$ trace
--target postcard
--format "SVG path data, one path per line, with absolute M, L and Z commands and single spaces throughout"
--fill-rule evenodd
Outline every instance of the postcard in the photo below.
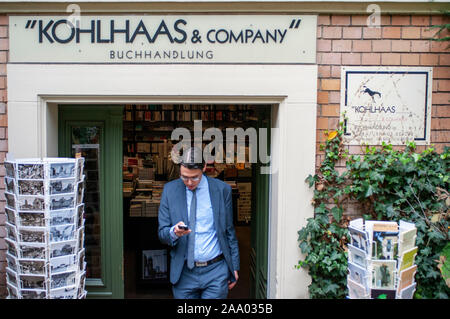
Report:
M 19 260 L 20 270 L 21 274 L 32 274 L 45 275 L 46 273 L 45 261 L 25 260 Z
M 348 264 L 349 276 L 352 280 L 359 284 L 363 285 L 364 287 L 368 287 L 368 276 L 369 274 L 366 269 L 359 266 L 350 262 Z
M 368 294 L 365 287 L 355 282 L 349 278 L 347 278 L 347 285 L 350 299 L 368 299 Z
M 77 186 L 77 205 L 79 205 L 83 202 L 84 188 L 84 181 L 80 181 Z
M 5 177 L 5 179 L 6 191 L 13 194 L 16 193 L 15 184 L 15 180 L 12 178 Z
M 28 164 L 18 164 L 18 175 L 19 179 L 44 179 L 44 165 L 42 164 L 35 164 L 32 163 Z
M 46 238 L 45 234 L 45 228 L 24 228 L 20 227 L 19 230 L 20 241 L 23 242 L 45 243 Z
M 44 197 L 30 196 L 20 196 L 18 200 L 19 210 L 24 211 L 41 211 L 45 210 L 45 204 Z
M 44 185 L 44 181 L 42 180 L 19 180 L 18 182 L 19 194 L 22 195 L 44 195 L 45 190 Z
M 76 270 L 76 266 L 77 256 L 75 255 L 65 255 L 67 256 L 63 256 L 50 259 L 50 270 L 52 274 Z
M 17 258 L 18 256 L 18 250 L 16 242 L 13 241 L 9 238 L 5 238 L 5 240 L 7 247 L 7 253 L 8 253 L 12 256 Z
M 78 290 L 76 286 L 69 286 L 71 287 L 66 287 L 55 289 L 50 290 L 50 293 L 51 299 L 75 299 L 77 298 Z
M 46 290 L 22 290 L 21 293 L 23 299 L 46 299 L 47 297 L 47 295 Z
M 16 273 L 18 272 L 17 259 L 18 258 L 16 258 L 7 252 L 6 254 L 7 266 L 8 267 L 12 270 L 16 272 Z
M 351 240 L 352 245 L 358 248 L 363 250 L 367 253 L 369 252 L 369 248 L 368 235 L 365 231 L 349 226 L 348 230 L 350 234 Z
M 372 288 L 394 289 L 395 280 L 396 266 L 396 260 L 372 260 Z
M 60 194 L 73 193 L 74 191 L 75 180 L 73 179 L 62 179 L 60 180 L 51 180 L 50 182 L 50 186 L 49 190 L 51 195 Z
M 6 278 L 8 283 L 15 285 L 15 286 L 19 285 L 16 283 L 18 282 L 17 277 L 18 279 L 17 273 L 8 267 L 6 267 L 6 272 L 7 276 Z
M 401 271 L 412 266 L 414 264 L 414 260 L 418 250 L 418 247 L 414 247 L 414 248 L 404 252 L 405 253 L 401 256 L 400 261 L 399 271 Z
M 372 239 L 373 237 L 372 244 L 372 258 L 375 259 L 392 260 L 397 258 L 398 252 L 398 232 L 375 231 L 374 229 Z
M 413 284 L 401 290 L 399 294 L 399 298 L 402 299 L 413 299 L 414 291 L 415 293 L 416 283 L 413 283 Z
M 399 255 L 403 254 L 406 251 L 411 249 L 415 247 L 415 243 L 417 232 L 417 228 L 416 228 L 414 223 L 404 222 L 406 221 L 400 221 L 399 228 L 400 228 L 399 239 Z
M 364 251 L 349 244 L 348 246 L 349 250 L 349 261 L 363 268 L 367 268 L 367 255 Z
M 15 210 L 12 210 L 6 207 L 5 208 L 6 215 L 7 219 L 7 222 L 13 225 L 16 225 L 16 221 Z
M 19 298 L 18 289 L 13 285 L 9 283 L 7 283 L 7 285 L 8 295 L 10 299 L 17 299 Z
M 75 222 L 75 209 L 64 209 L 66 210 L 52 211 L 51 210 L 50 217 L 50 226 L 55 226 L 69 224 L 74 224 Z
M 59 288 L 67 286 L 71 286 L 75 284 L 76 274 L 75 270 L 72 272 L 68 272 L 57 274 L 52 275 L 51 278 L 51 289 Z
M 75 204 L 75 196 L 72 194 L 68 194 L 66 195 L 52 196 L 50 202 L 50 210 L 59 210 L 67 208 L 73 208 Z
M 5 160 L 4 164 L 6 171 L 6 176 L 13 178 L 15 178 L 15 163 L 7 162 Z
M 24 289 L 46 289 L 45 285 L 46 279 L 45 281 L 45 276 L 29 275 L 20 275 L 21 288 Z
M 50 241 L 53 242 L 57 242 L 71 240 L 75 238 L 75 227 L 72 223 L 67 225 L 62 225 L 58 226 L 50 227 Z
M 414 265 L 400 272 L 399 278 L 398 291 L 400 291 L 414 283 L 414 277 L 417 270 L 417 265 Z
M 46 226 L 45 223 L 45 214 L 43 213 L 37 213 L 19 212 L 18 214 L 21 227 L 22 226 L 32 226 L 41 227 Z
M 16 228 L 15 226 L 8 223 L 6 223 L 6 226 L 7 238 L 11 239 L 16 242 L 18 241 L 17 232 L 16 233 Z
M 77 158 L 77 177 L 78 181 L 81 181 L 83 179 L 84 165 L 85 160 L 84 157 L 79 157 L 81 158 Z
M 5 192 L 6 206 L 6 207 L 11 209 L 14 210 L 16 209 L 16 203 L 15 196 L 14 194 L 10 194 Z
M 33 244 L 29 243 L 25 244 L 24 243 L 20 245 L 21 257 L 21 258 L 28 259 L 45 259 L 46 257 L 46 249 L 45 245 L 41 244 Z
M 371 298 L 374 299 L 395 299 L 396 297 L 396 292 L 395 290 L 387 289 L 372 289 L 371 292 Z
M 53 258 L 67 255 L 71 255 L 75 253 L 76 243 L 78 242 L 74 241 L 68 241 L 64 242 L 60 242 L 53 244 L 50 245 L 50 257 Z
M 50 166 L 50 177 L 51 179 L 56 178 L 66 178 L 75 177 L 75 164 L 74 162 L 70 163 L 66 163 L 60 162 L 62 163 L 51 163 Z

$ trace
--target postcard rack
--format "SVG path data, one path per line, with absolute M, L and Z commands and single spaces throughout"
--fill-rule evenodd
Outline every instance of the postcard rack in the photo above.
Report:
M 383 221 L 365 221 L 361 218 L 350 222 L 348 229 L 351 237 L 351 242 L 348 246 L 348 268 L 347 285 L 350 299 L 412 299 L 416 286 L 414 277 L 418 267 L 414 263 L 418 248 L 415 244 L 417 232 L 415 225 L 404 221 L 397 222 Z
M 6 271 L 8 299 L 74 299 L 85 298 L 86 294 L 85 286 L 86 268 L 84 242 L 84 206 L 83 202 L 84 186 L 84 158 L 60 158 L 26 159 L 12 160 L 8 158 L 4 163 L 6 171 L 5 181 L 6 191 L 6 225 L 7 235 L 5 240 L 7 247 L 6 255 L 7 263 Z

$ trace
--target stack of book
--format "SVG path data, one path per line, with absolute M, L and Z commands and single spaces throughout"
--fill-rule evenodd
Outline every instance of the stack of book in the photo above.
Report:
M 416 286 L 414 277 L 418 267 L 414 263 L 418 248 L 415 244 L 417 230 L 414 224 L 403 221 L 398 223 L 386 221 L 368 221 L 364 223 L 363 219 L 357 219 L 350 222 L 348 229 L 351 236 L 351 242 L 348 246 L 348 265 L 349 273 L 347 279 L 347 285 L 350 299 L 412 299 Z

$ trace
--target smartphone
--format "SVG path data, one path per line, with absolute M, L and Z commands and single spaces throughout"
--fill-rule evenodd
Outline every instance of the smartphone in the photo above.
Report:
M 189 227 L 185 225 L 178 225 L 177 227 L 180 229 L 185 230 L 189 230 Z

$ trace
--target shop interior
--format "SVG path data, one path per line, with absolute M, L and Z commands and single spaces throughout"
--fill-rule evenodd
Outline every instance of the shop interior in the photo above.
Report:
M 169 276 L 169 247 L 160 243 L 157 233 L 158 221 L 158 208 L 164 184 L 171 180 L 178 178 L 179 167 L 171 161 L 170 153 L 173 146 L 180 140 L 171 140 L 172 131 L 176 128 L 188 128 L 193 138 L 194 120 L 201 120 L 202 131 L 212 127 L 221 129 L 225 141 L 226 128 L 257 128 L 262 118 L 270 119 L 270 105 L 206 105 L 180 104 L 149 105 L 126 105 L 124 109 L 123 134 L 123 192 L 124 266 L 125 298 L 172 298 Z M 241 266 L 239 282 L 229 294 L 229 298 L 237 298 L 242 299 L 251 298 L 250 277 L 251 223 L 255 198 L 255 183 L 256 165 L 249 162 L 249 141 L 248 136 L 245 141 L 245 163 L 219 163 L 212 160 L 207 163 L 206 175 L 223 180 L 232 187 L 233 193 L 234 224 L 239 243 Z M 203 147 L 207 146 L 212 141 L 203 139 Z M 215 155 L 215 149 L 211 155 Z M 235 156 L 237 151 L 235 146 Z

